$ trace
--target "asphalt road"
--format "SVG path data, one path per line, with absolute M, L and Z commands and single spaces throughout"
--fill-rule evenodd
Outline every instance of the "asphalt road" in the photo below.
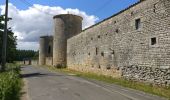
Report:
M 22 68 L 23 74 L 22 76 L 26 79 L 27 87 L 28 94 L 29 100 L 165 100 L 165 99 L 160 97 L 147 94 L 143 92 L 131 89 L 126 88 L 112 84 L 109 84 L 102 82 L 91 80 L 84 79 L 73 75 L 68 75 L 61 73 L 55 73 L 43 68 L 28 66 L 23 66 Z

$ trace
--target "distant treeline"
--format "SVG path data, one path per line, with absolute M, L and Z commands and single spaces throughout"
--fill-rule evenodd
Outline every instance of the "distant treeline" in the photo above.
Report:
M 28 50 L 17 50 L 16 53 L 15 61 L 22 61 L 24 59 L 29 58 L 34 59 L 38 59 L 38 51 Z

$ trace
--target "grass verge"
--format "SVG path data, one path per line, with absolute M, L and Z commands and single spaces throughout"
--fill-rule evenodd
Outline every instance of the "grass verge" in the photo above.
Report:
M 49 66 L 41 66 L 48 69 L 51 71 L 62 72 L 68 74 L 73 74 L 79 77 L 87 78 L 90 79 L 94 79 L 96 80 L 105 82 L 113 84 L 120 85 L 124 87 L 126 87 L 138 90 L 143 91 L 147 93 L 153 94 L 156 95 L 167 98 L 170 100 L 170 87 L 161 87 L 153 85 L 151 85 L 144 83 L 128 80 L 121 78 L 114 78 L 103 75 L 99 75 L 92 73 L 81 72 L 65 68 L 61 69 L 59 69 Z
M 20 100 L 20 91 L 22 86 L 22 82 L 20 76 L 20 69 L 19 65 L 13 64 L 7 64 L 7 71 L 3 72 L 0 73 L 0 100 Z

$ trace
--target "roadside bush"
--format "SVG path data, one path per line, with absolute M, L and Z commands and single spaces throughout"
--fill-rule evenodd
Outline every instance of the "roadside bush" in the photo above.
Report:
M 10 65 L 12 64 L 8 65 L 7 70 L 8 71 L 0 73 L 0 100 L 19 100 L 20 96 L 21 84 L 21 80 L 19 74 L 20 70 L 19 72 L 19 66 L 15 65 Z

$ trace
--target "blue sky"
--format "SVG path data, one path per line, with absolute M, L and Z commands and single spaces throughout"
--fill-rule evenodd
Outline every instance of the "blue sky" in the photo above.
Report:
M 8 0 L 10 1 L 9 8 L 9 15 L 12 19 L 9 24 L 9 27 L 11 27 L 13 31 L 15 36 L 17 36 L 17 48 L 19 49 L 34 50 L 38 50 L 39 46 L 39 38 L 40 36 L 49 35 L 53 35 L 54 31 L 53 18 L 51 18 L 55 15 L 61 14 L 65 14 L 68 12 L 72 14 L 75 14 L 83 17 L 83 19 L 84 19 L 82 23 L 83 29 L 84 29 L 94 24 L 103 20 L 104 19 L 109 17 L 135 3 L 139 1 L 137 0 Z M 5 10 L 4 8 L 5 0 L 0 0 L 0 14 L 3 14 Z M 26 1 L 27 3 L 23 2 Z
M 52 6 L 61 6 L 63 8 L 77 8 L 82 11 L 84 11 L 88 14 L 97 16 L 100 20 L 98 21 L 100 21 L 120 11 L 126 8 L 130 5 L 135 3 L 139 1 L 140 0 L 25 0 L 33 4 L 38 4 Z M 18 9 L 23 10 L 28 8 L 30 6 L 25 4 L 21 1 L 25 1 L 23 0 L 9 0 L 11 3 L 15 5 Z M 0 2 L 0 6 L 1 5 L 5 3 L 5 0 L 1 0 Z

